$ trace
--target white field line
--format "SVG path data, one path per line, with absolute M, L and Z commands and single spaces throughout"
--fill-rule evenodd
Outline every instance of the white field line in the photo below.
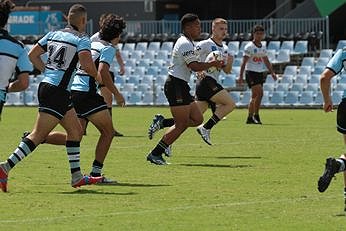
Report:
M 291 198 L 275 200 L 257 201 L 248 201 L 228 203 L 224 203 L 203 205 L 190 205 L 168 208 L 154 209 L 150 210 L 126 211 L 112 212 L 108 213 L 90 214 L 79 214 L 73 215 L 73 219 L 80 218 L 93 217 L 91 218 L 100 217 L 112 217 L 122 215 L 139 215 L 143 214 L 163 212 L 193 210 L 200 209 L 217 208 L 221 208 L 239 206 L 257 205 L 266 204 L 294 203 L 299 202 L 320 201 L 322 197 L 310 197 L 308 198 Z M 15 219 L 1 219 L 0 224 L 10 224 L 19 223 L 23 224 L 41 222 L 51 222 L 59 220 L 71 220 L 71 216 L 55 216 L 51 217 L 43 217 L 35 218 L 19 219 L 21 218 Z M 324 200 L 329 199 L 336 199 L 336 196 L 332 196 L 328 197 L 323 197 Z

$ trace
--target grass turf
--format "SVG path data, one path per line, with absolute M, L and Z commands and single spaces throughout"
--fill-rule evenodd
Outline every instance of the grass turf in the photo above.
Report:
M 236 110 L 212 130 L 212 137 L 213 146 L 206 145 L 193 128 L 188 129 L 173 146 L 173 157 L 169 160 L 172 164 L 168 166 L 157 166 L 147 163 L 145 158 L 150 149 L 154 147 L 164 132 L 160 130 L 151 141 L 147 137 L 147 128 L 154 114 L 161 113 L 166 116 L 170 116 L 168 108 L 131 107 L 122 109 L 114 108 L 115 127 L 126 136 L 115 138 L 105 163 L 104 172 L 108 177 L 118 180 L 119 184 L 115 186 L 87 186 L 77 190 L 69 186 L 70 177 L 67 158 L 64 146 L 41 145 L 12 171 L 9 178 L 9 193 L 0 193 L 0 230 L 216 230 L 344 230 L 345 216 L 343 209 L 343 190 L 342 175 L 332 182 L 330 187 L 323 195 L 317 191 L 317 179 L 323 171 L 325 158 L 329 155 L 337 156 L 344 151 L 341 135 L 336 132 L 335 125 L 336 112 L 327 114 L 319 110 L 261 110 L 263 126 L 245 124 L 247 110 Z M 36 115 L 37 108 L 5 107 L 0 125 L 1 160 L 5 160 L 18 144 L 23 131 L 32 129 Z M 81 164 L 85 173 L 90 172 L 94 149 L 98 138 L 98 131 L 89 124 L 88 135 L 84 137 L 81 146 Z

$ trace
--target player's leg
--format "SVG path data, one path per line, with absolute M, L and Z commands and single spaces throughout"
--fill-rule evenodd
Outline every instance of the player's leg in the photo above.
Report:
M 255 121 L 259 124 L 263 124 L 262 123 L 260 119 L 259 112 L 263 96 L 263 88 L 262 84 L 257 84 L 256 87 L 257 95 L 254 107 L 254 117 Z
M 111 117 L 112 119 L 112 110 L 113 96 L 111 92 L 111 91 L 107 90 L 109 89 L 105 87 L 101 87 L 100 90 L 102 97 L 103 95 L 104 100 L 107 104 L 107 107 Z M 119 132 L 114 128 L 114 136 L 117 136 L 122 137 L 123 135 L 123 134 Z
M 324 192 L 328 187 L 332 179 L 336 173 L 343 172 L 345 173 L 346 167 L 346 159 L 344 154 L 340 156 L 342 157 L 336 159 L 332 157 L 327 158 L 326 160 L 325 169 L 321 177 L 319 178 L 318 183 L 318 189 L 320 192 Z M 342 133 L 344 137 L 344 142 L 346 145 L 346 99 L 343 99 L 341 103 L 339 104 L 337 112 L 337 128 L 338 132 Z
M 82 137 L 83 131 L 82 127 L 78 119 L 74 107 L 66 113 L 63 119 L 60 123 L 66 131 L 67 136 L 66 139 L 66 148 L 70 167 L 71 175 L 71 183 L 72 187 L 78 187 L 89 184 L 94 184 L 101 181 L 103 179 L 100 177 L 83 176 L 81 171 L 80 164 L 80 142 Z
M 93 162 L 92 169 L 90 175 L 93 176 L 101 176 L 102 174 L 102 169 L 104 162 L 105 159 L 110 147 L 113 137 L 113 127 L 112 120 L 107 110 L 103 110 L 88 116 L 88 118 L 95 126 L 99 131 L 100 132 L 100 136 L 97 143 L 95 151 L 95 158 Z
M 31 153 L 45 138 L 49 133 L 58 123 L 59 119 L 51 115 L 44 112 L 39 112 L 34 127 L 33 132 L 26 137 L 22 139 L 18 146 L 8 158 L 5 162 L 0 163 L 0 187 L 5 193 L 7 190 L 7 181 L 8 175 L 11 169 L 17 164 Z
M 259 106 L 257 105 L 260 105 L 263 94 L 263 89 L 261 85 L 262 84 L 256 84 L 251 87 L 251 97 L 249 105 L 249 110 L 248 121 L 252 121 L 250 123 L 258 124 L 258 121 L 255 119 L 254 114 L 255 116 L 257 112 L 258 114 Z
M 203 115 L 208 108 L 209 106 L 209 103 L 207 101 L 203 101 L 199 100 L 195 102 L 197 103 L 199 110 L 200 108 L 200 110 Z

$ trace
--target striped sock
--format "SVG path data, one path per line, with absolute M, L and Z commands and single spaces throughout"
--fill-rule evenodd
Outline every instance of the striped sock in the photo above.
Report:
M 66 141 L 66 148 L 70 166 L 71 174 L 73 174 L 81 171 L 80 166 L 80 142 L 78 141 Z
M 94 177 L 101 176 L 103 165 L 103 164 L 96 160 L 94 160 L 93 163 L 92 167 L 92 171 L 91 171 L 90 175 Z
M 11 169 L 18 163 L 34 150 L 36 147 L 34 143 L 29 139 L 27 138 L 23 138 L 19 145 L 16 149 L 9 157 L 5 163 L 5 167 L 8 172 Z
M 155 156 L 159 156 L 163 154 L 161 153 L 164 153 L 165 149 L 167 149 L 169 145 L 167 144 L 162 140 L 160 140 L 156 147 L 153 149 L 151 153 Z
M 213 114 L 212 116 L 203 127 L 204 127 L 204 128 L 209 130 L 210 129 L 216 124 L 220 121 L 220 120 L 217 115 Z

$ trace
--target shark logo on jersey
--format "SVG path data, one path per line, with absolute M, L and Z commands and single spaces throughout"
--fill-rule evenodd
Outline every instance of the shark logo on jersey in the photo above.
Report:
M 211 50 L 214 51 L 218 50 L 217 49 L 217 47 L 215 46 L 211 46 Z

